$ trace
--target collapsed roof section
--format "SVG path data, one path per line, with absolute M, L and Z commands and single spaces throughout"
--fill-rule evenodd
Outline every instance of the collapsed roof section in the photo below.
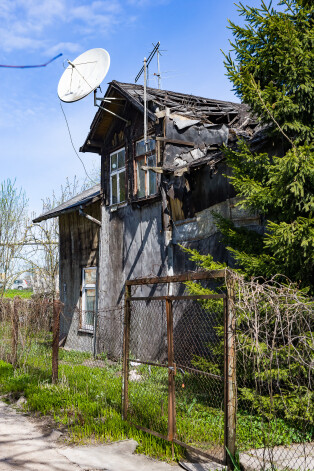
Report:
M 153 121 L 166 116 L 173 120 L 172 133 L 170 124 L 167 130 L 172 134 L 177 131 L 180 140 L 188 140 L 187 135 L 193 135 L 193 139 L 198 135 L 203 136 L 203 140 L 198 138 L 195 143 L 195 149 L 201 149 L 202 155 L 198 152 L 193 154 L 200 156 L 192 160 L 197 160 L 208 155 L 208 151 L 204 152 L 206 146 L 210 146 L 207 142 L 206 135 L 209 139 L 208 142 L 217 147 L 233 139 L 233 135 L 251 138 L 259 125 L 250 112 L 248 106 L 243 104 L 217 100 L 147 87 L 147 100 L 148 120 Z M 126 120 L 128 119 L 127 113 L 129 103 L 143 113 L 144 109 L 144 87 L 140 85 L 111 81 L 101 104 L 107 111 L 99 109 L 96 114 L 85 142 L 80 150 L 84 152 L 93 152 L 100 153 L 104 137 L 109 130 L 114 119 L 118 119 L 117 115 Z M 179 167 L 177 160 L 172 166 L 168 158 L 167 169 Z M 217 132 L 224 138 L 216 140 Z M 183 159 L 185 164 L 191 164 L 188 160 Z M 111 98 L 114 100 L 105 102 L 106 98 Z M 181 159 L 181 153 L 178 149 L 178 154 Z

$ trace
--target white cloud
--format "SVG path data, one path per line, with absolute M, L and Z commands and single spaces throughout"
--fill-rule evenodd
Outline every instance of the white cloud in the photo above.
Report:
M 127 0 L 127 3 L 130 5 L 141 8 L 142 7 L 148 7 L 161 5 L 165 4 L 170 3 L 171 0 Z
M 128 20 L 128 16 L 120 0 L 97 0 L 90 2 L 86 0 L 1 0 L 0 19 L 0 41 L 4 52 L 26 49 L 30 51 L 40 50 L 51 51 L 56 47 L 55 43 L 61 38 L 65 40 L 61 42 L 70 52 L 76 52 L 75 42 L 71 41 L 73 33 L 80 34 L 80 39 L 84 39 L 84 35 L 92 36 L 107 35 L 111 33 L 116 26 Z
M 82 46 L 78 43 L 68 42 L 60 42 L 50 47 L 45 51 L 48 57 L 52 56 L 59 53 L 60 53 L 61 50 L 63 54 L 70 53 L 76 53 L 82 50 Z

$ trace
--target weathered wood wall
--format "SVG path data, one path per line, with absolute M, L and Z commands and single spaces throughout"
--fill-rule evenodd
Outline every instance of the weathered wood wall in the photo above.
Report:
M 60 244 L 60 296 L 61 300 L 64 304 L 64 311 L 61 317 L 60 328 L 60 334 L 67 334 L 66 347 L 77 350 L 92 351 L 93 339 L 93 334 L 80 329 L 80 323 L 82 272 L 82 268 L 87 267 L 94 267 L 99 265 L 99 238 L 100 226 L 80 215 L 77 210 L 66 214 L 60 215 L 59 220 Z M 101 213 L 100 200 L 85 208 L 84 211 L 88 214 L 99 220 L 101 219 Z

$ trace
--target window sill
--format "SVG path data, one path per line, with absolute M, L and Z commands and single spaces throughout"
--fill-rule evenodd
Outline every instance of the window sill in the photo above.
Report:
M 151 195 L 144 197 L 138 198 L 135 196 L 133 197 L 131 202 L 134 204 L 140 204 L 151 203 L 160 199 L 160 194 L 159 192 L 152 195 Z
M 123 203 L 114 204 L 109 206 L 110 210 L 110 212 L 114 212 L 121 208 L 126 207 L 128 203 L 127 202 L 123 202 Z
M 85 334 L 94 335 L 94 330 L 82 328 L 81 328 L 79 329 L 78 330 L 78 334 Z

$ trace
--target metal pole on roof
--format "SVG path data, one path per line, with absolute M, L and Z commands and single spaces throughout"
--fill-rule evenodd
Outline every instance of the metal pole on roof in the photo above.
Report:
M 158 89 L 162 88 L 161 87 L 161 83 L 160 66 L 160 56 L 159 58 L 160 54 L 159 49 L 157 49 L 157 69 L 158 85 Z
M 144 98 L 143 96 L 144 102 L 144 136 L 145 152 L 147 152 L 147 89 L 147 64 L 146 57 L 144 57 Z

